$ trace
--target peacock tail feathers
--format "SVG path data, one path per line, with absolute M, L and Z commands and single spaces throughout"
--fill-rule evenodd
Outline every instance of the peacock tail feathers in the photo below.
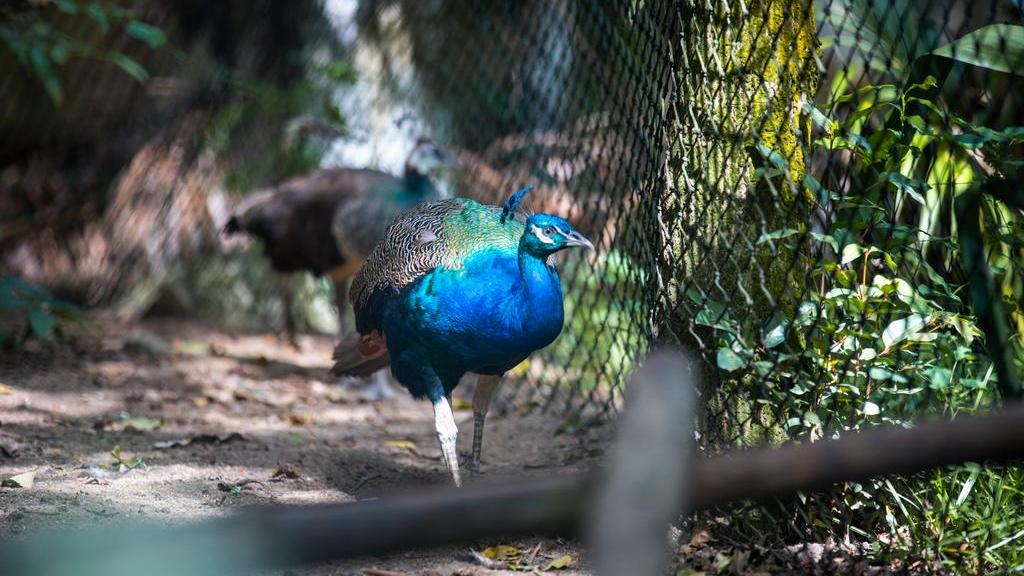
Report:
M 388 287 L 400 290 L 438 267 L 458 269 L 466 257 L 481 249 L 516 251 L 525 226 L 520 219 L 510 218 L 501 223 L 502 209 L 462 197 L 424 203 L 399 217 L 388 227 L 383 240 L 374 248 L 351 287 L 351 299 L 357 309 L 365 305 L 375 291 Z

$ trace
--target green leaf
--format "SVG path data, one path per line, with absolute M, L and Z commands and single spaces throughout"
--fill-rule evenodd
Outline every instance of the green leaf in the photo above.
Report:
M 991 139 L 978 134 L 958 134 L 953 136 L 953 141 L 955 142 L 964 148 L 970 150 L 976 149 L 981 147 Z
M 55 104 L 60 105 L 63 100 L 63 93 L 60 78 L 56 69 L 49 58 L 44 49 L 38 46 L 34 46 L 29 52 L 29 59 L 33 69 L 43 85 L 51 99 Z
M 783 315 L 776 313 L 773 317 L 771 322 L 765 332 L 762 341 L 763 345 L 766 349 L 770 349 L 783 343 L 786 338 L 786 333 L 789 322 Z
M 740 369 L 746 365 L 746 361 L 739 356 L 735 351 L 728 347 L 721 347 L 717 353 L 717 363 L 718 367 L 728 372 L 731 372 Z
M 871 367 L 868 372 L 869 377 L 873 380 L 880 381 L 884 381 L 888 380 L 893 377 L 893 372 L 883 367 L 879 367 Z
M 805 101 L 802 106 L 803 110 L 814 123 L 831 135 L 834 131 L 838 129 L 838 123 L 835 121 L 830 119 L 820 110 L 809 101 Z
M 906 118 L 905 120 L 917 133 L 926 135 L 931 134 L 931 130 L 926 121 L 920 116 L 914 115 Z
M 709 299 L 703 305 L 696 315 L 694 321 L 698 324 L 732 332 L 736 331 L 735 330 L 723 304 Z
M 811 231 L 809 234 L 811 238 L 818 241 L 826 244 L 830 246 L 834 250 L 832 251 L 838 252 L 838 243 L 833 236 Z
M 918 332 L 926 326 L 927 322 L 927 318 L 919 314 L 913 314 L 905 318 L 893 321 L 887 325 L 882 334 L 882 340 L 886 349 L 890 348 L 908 337 Z
M 950 43 L 934 50 L 932 54 L 975 66 L 1012 74 L 1024 74 L 1024 27 L 1012 24 L 993 24 L 971 32 Z
M 53 0 L 53 4 L 61 11 L 68 14 L 73 14 L 77 13 L 78 8 L 77 3 L 73 0 Z
M 48 339 L 51 335 L 56 326 L 57 322 L 56 318 L 49 311 L 38 308 L 34 308 L 28 311 L 28 320 L 33 333 L 38 339 L 43 340 Z
M 109 30 L 109 20 L 106 12 L 100 5 L 95 2 L 92 2 L 85 7 L 86 14 L 92 18 L 99 26 L 102 32 L 105 33 Z
M 826 188 L 810 173 L 805 173 L 803 177 L 804 186 L 817 198 L 820 204 L 827 205 L 831 196 L 831 191 Z
M 779 153 L 758 142 L 755 147 L 773 166 L 784 173 L 788 174 L 789 168 L 789 162 Z
M 883 181 L 890 183 L 897 189 L 912 194 L 919 203 L 924 204 L 924 200 L 919 191 L 926 191 L 931 187 L 922 180 L 910 178 L 897 172 L 884 172 L 879 175 Z
M 344 60 L 335 60 L 323 66 L 322 71 L 325 77 L 329 80 L 336 83 L 350 85 L 355 83 L 358 79 L 358 72 L 356 68 L 350 61 Z
M 70 44 L 59 40 L 50 50 L 50 56 L 55 64 L 61 65 L 67 62 L 70 51 Z
M 761 244 L 769 241 L 770 240 L 776 240 L 788 237 L 799 233 L 798 230 L 790 228 L 786 228 L 765 233 L 760 236 L 756 242 L 756 244 Z
M 952 371 L 946 368 L 937 367 L 930 369 L 929 379 L 931 388 L 937 390 L 942 390 L 948 388 L 951 383 L 953 375 Z
M 855 243 L 845 245 L 842 251 L 841 264 L 848 264 L 858 259 L 862 255 L 870 254 L 878 249 L 873 247 L 869 247 L 866 249 Z
M 116 65 L 139 82 L 144 84 L 148 79 L 148 72 L 136 61 L 129 57 L 119 53 L 109 53 L 106 58 Z
M 166 35 L 162 30 L 154 26 L 138 21 L 130 21 L 124 30 L 126 34 L 145 43 L 154 49 L 158 48 L 166 43 Z

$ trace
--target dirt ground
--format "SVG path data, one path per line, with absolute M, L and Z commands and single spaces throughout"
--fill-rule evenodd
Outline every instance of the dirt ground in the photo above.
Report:
M 386 497 L 410 488 L 449 484 L 439 455 L 429 403 L 414 400 L 399 386 L 390 384 L 391 395 L 381 398 L 354 382 L 337 382 L 327 374 L 333 339 L 325 336 L 301 335 L 297 351 L 271 334 L 234 333 L 193 322 L 153 321 L 128 326 L 105 318 L 93 318 L 58 344 L 33 344 L 18 354 L 0 354 L 0 480 L 34 475 L 32 487 L 0 486 L 0 539 L 17 539 L 44 529 L 105 526 L 127 519 L 175 523 L 221 516 L 249 505 L 332 503 Z M 485 480 L 576 473 L 592 467 L 612 438 L 611 425 L 565 428 L 562 416 L 501 402 L 500 395 L 487 421 L 482 467 Z M 581 544 L 538 537 L 516 540 L 485 540 L 474 544 L 356 559 L 321 567 L 272 572 L 276 576 L 393 576 L 409 574 L 448 576 L 521 574 L 474 561 L 472 552 L 509 545 L 528 574 L 589 575 Z M 705 574 L 888 574 L 891 570 L 859 561 L 832 543 L 810 543 L 770 550 L 713 538 L 706 529 L 692 526 L 677 539 L 672 573 L 693 576 Z M 471 379 L 454 393 L 460 453 L 469 452 L 472 434 Z
M 174 522 L 218 516 L 250 504 L 300 504 L 352 501 L 383 496 L 408 487 L 448 483 L 435 439 L 430 406 L 394 386 L 392 398 L 368 399 L 358 386 L 338 384 L 327 375 L 332 338 L 304 334 L 296 351 L 271 334 L 239 334 L 176 321 L 153 321 L 129 326 L 106 320 L 93 322 L 62 344 L 43 346 L 0 358 L 0 479 L 34 472 L 32 487 L 0 487 L 0 534 L 16 537 L 44 528 L 94 526 L 133 517 Z M 486 425 L 483 472 L 487 478 L 574 473 L 589 467 L 609 438 L 607 425 L 560 434 L 561 417 L 497 406 Z M 515 572 L 489 569 L 472 560 L 467 546 L 356 560 L 292 574 L 374 574 L 376 569 L 406 574 L 498 574 Z M 542 568 L 550 561 L 570 555 L 573 565 L 558 574 L 583 574 L 585 563 L 577 543 L 535 538 L 508 542 L 479 542 L 477 550 L 501 544 L 534 554 L 532 563 Z M 473 418 L 467 402 L 456 402 L 460 452 L 469 452 Z

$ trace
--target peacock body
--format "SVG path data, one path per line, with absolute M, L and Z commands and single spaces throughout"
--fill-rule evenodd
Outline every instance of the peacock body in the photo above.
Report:
M 391 225 L 353 282 L 351 295 L 361 340 L 339 346 L 335 371 L 344 374 L 359 373 L 367 365 L 376 367 L 389 360 L 394 377 L 415 396 L 428 398 L 435 406 L 435 420 L 446 463 L 458 484 L 458 463 L 454 456 L 454 425 L 448 397 L 466 371 L 481 374 L 473 407 L 478 420 L 474 435 L 473 470 L 478 466 L 480 437 L 487 405 L 501 375 L 559 336 L 564 320 L 562 289 L 556 268 L 547 261 L 553 253 L 572 246 L 592 246 L 562 218 L 540 213 L 525 219 L 514 217 L 514 207 L 525 191 L 513 196 L 503 209 L 460 198 L 425 203 L 400 217 Z

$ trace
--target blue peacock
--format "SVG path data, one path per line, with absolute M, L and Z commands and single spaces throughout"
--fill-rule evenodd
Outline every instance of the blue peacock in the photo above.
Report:
M 556 268 L 548 257 L 566 248 L 594 246 L 561 217 L 540 213 L 523 218 L 516 209 L 529 187 L 512 194 L 503 207 L 487 206 L 462 197 L 424 203 L 394 220 L 353 281 L 351 295 L 358 335 L 340 344 L 335 352 L 335 375 L 363 375 L 390 364 L 393 376 L 415 397 L 429 399 L 433 404 L 436 430 L 444 461 L 455 485 L 461 485 L 456 446 L 457 429 L 451 407 L 451 393 L 466 372 L 479 374 L 473 400 L 474 432 L 470 471 L 478 475 L 484 422 L 489 405 L 503 374 L 557 338 L 564 324 L 563 293 Z

